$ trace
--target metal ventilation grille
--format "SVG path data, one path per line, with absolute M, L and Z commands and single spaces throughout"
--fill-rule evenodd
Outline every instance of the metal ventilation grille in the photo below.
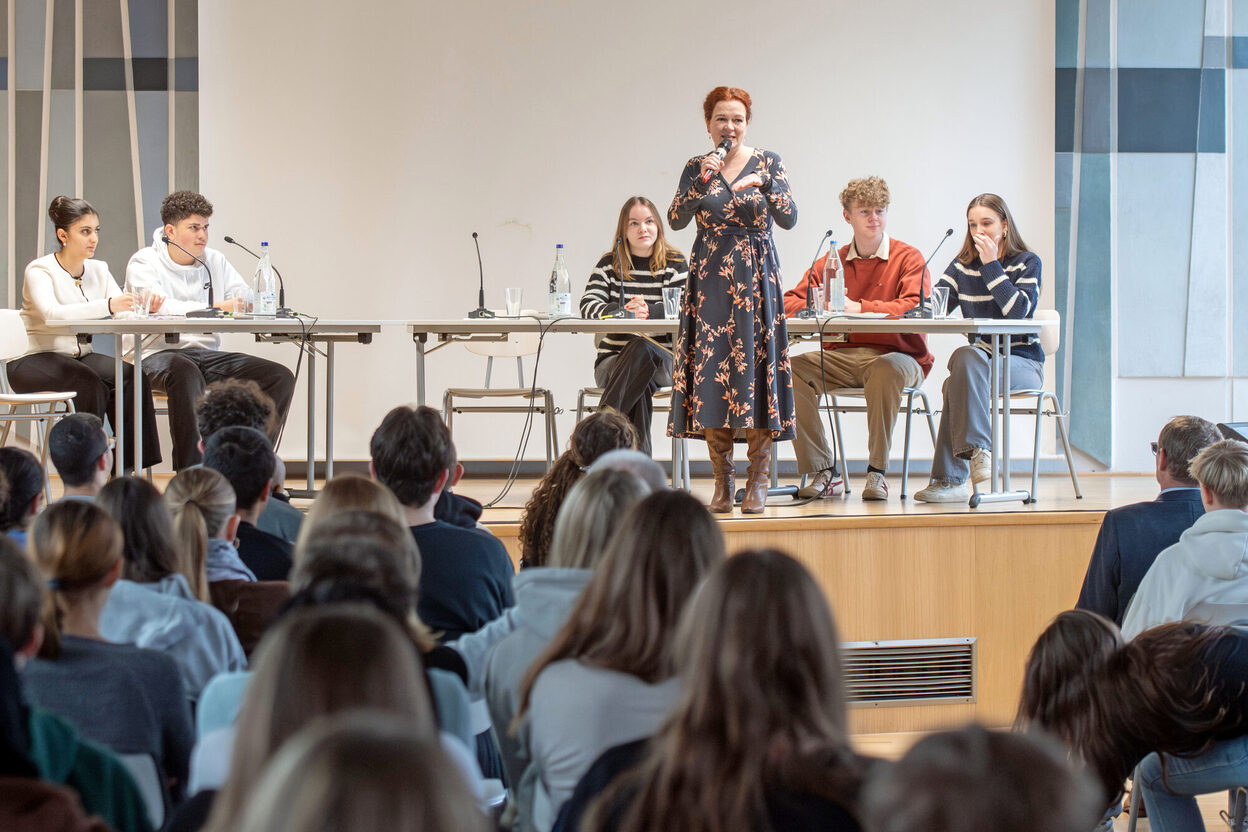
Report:
M 850 703 L 859 707 L 872 707 L 940 703 L 974 703 L 977 695 L 977 640 L 972 638 L 852 642 L 843 644 L 844 672 Z

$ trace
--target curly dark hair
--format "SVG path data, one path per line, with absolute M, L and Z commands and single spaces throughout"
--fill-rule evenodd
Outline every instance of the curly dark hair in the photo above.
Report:
M 539 483 L 525 506 L 520 530 L 521 568 L 546 565 L 552 542 L 557 514 L 571 488 L 584 474 L 586 469 L 604 453 L 618 449 L 635 449 L 637 440 L 635 428 L 625 416 L 612 408 L 604 407 L 585 418 L 575 426 L 566 451 L 557 459 Z
M 210 217 L 213 212 L 213 206 L 204 196 L 196 192 L 187 190 L 179 190 L 168 195 L 162 202 L 160 211 L 162 223 L 166 225 L 173 225 L 188 217 L 195 215 Z
M 227 379 L 210 384 L 196 403 L 195 413 L 198 429 L 204 442 L 213 434 L 226 427 L 249 427 L 272 436 L 272 424 L 276 409 L 274 402 L 253 380 Z

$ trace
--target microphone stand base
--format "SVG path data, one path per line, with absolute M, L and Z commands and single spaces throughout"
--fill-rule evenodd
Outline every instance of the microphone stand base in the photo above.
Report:
M 186 318 L 216 318 L 224 316 L 224 311 L 215 307 L 209 307 L 207 308 L 186 312 Z
M 800 319 L 814 319 L 818 317 L 816 310 L 809 308 L 802 308 L 795 316 Z
M 495 312 L 483 307 L 478 307 L 467 314 L 468 319 L 478 319 L 495 318 L 496 316 Z
M 927 308 L 913 308 L 904 313 L 903 318 L 908 319 L 932 319 L 933 317 L 932 310 Z
M 275 317 L 280 318 L 291 318 L 296 317 L 295 313 L 289 307 L 281 307 L 275 312 Z

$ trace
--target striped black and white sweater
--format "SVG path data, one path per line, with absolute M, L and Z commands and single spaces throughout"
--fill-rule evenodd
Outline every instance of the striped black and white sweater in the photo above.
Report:
M 963 318 L 1026 319 L 1033 317 L 1038 303 L 1041 274 L 1041 260 L 1032 252 L 1024 252 L 983 264 L 977 256 L 970 264 L 964 264 L 955 258 L 934 286 L 949 288 L 949 310 L 959 307 Z M 1012 335 L 1010 354 L 1044 362 L 1044 354 L 1037 335 Z M 967 336 L 971 342 L 990 340 L 988 336 Z
M 666 268 L 658 273 L 651 272 L 649 257 L 631 256 L 632 263 L 628 278 L 622 284 L 613 265 L 612 256 L 609 252 L 600 259 L 592 272 L 580 301 L 580 311 L 583 318 L 598 318 L 618 310 L 634 295 L 642 297 L 648 305 L 650 318 L 662 318 L 664 314 L 662 289 L 666 287 L 685 287 L 688 269 L 686 262 L 682 256 L 669 257 Z M 609 356 L 617 353 L 637 336 L 623 333 L 614 333 L 603 336 L 598 343 L 595 366 Z M 653 340 L 667 346 L 671 345 L 671 336 L 659 336 Z

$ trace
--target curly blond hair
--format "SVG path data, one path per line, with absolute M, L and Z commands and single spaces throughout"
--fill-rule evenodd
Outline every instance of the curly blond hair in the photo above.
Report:
M 870 176 L 851 180 L 839 196 L 840 201 L 844 210 L 848 212 L 855 200 L 865 207 L 888 207 L 890 203 L 890 194 L 886 181 L 876 176 Z

